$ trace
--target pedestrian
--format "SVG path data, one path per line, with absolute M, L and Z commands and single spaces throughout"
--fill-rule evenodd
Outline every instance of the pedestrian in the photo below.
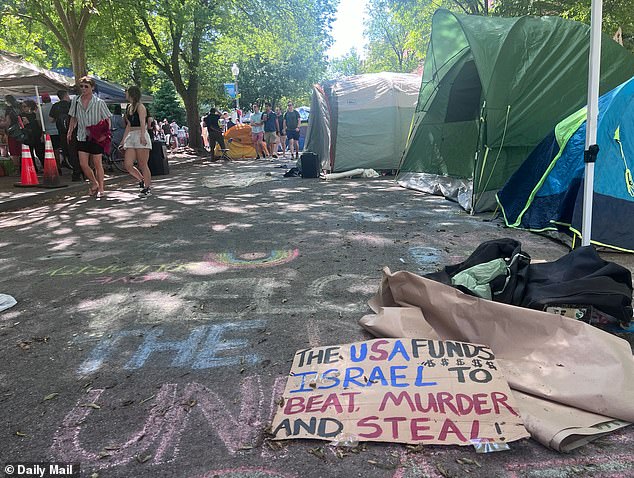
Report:
M 284 116 L 281 111 L 281 107 L 276 107 L 275 111 L 278 131 L 279 131 L 279 140 L 278 144 L 281 146 L 282 154 L 285 159 L 286 155 L 286 134 L 284 128 Z M 275 147 L 275 151 L 278 151 L 277 144 Z
M 151 173 L 148 165 L 149 155 L 152 148 L 151 139 L 147 127 L 147 111 L 145 106 L 140 102 L 141 92 L 139 88 L 133 85 L 126 90 L 126 97 L 129 103 L 126 108 L 125 117 L 126 127 L 123 138 L 123 147 L 125 152 L 124 165 L 128 173 L 138 181 L 141 189 L 140 193 L 140 197 L 148 197 L 151 193 Z M 138 168 L 133 165 L 136 161 Z
M 293 103 L 289 101 L 287 105 L 287 111 L 284 115 L 284 129 L 289 140 L 289 149 L 291 153 L 291 158 L 293 158 L 293 150 L 295 150 L 295 158 L 299 159 L 299 143 L 301 119 L 298 111 L 294 110 Z
M 277 158 L 276 150 L 277 138 L 278 130 L 277 121 L 275 113 L 272 109 L 270 102 L 265 102 L 265 112 L 263 113 L 264 133 L 264 140 L 267 146 L 267 151 L 273 158 Z
M 47 93 L 42 93 L 41 96 L 42 105 L 41 106 L 42 116 L 44 120 L 43 129 L 45 133 L 49 134 L 58 171 L 61 175 L 61 164 L 59 152 L 60 148 L 60 138 L 56 123 L 53 117 L 50 116 L 50 112 L 53 106 L 50 95 Z
M 177 149 L 179 146 L 179 141 L 178 136 L 179 126 L 175 120 L 174 118 L 170 124 L 170 134 L 171 140 L 173 144 L 174 145 L 172 149 Z
M 252 140 L 256 154 L 256 159 L 263 158 L 268 155 L 268 151 L 266 151 L 266 145 L 264 142 L 264 127 L 262 119 L 262 114 L 259 109 L 259 105 L 255 102 L 252 106 L 253 110 L 250 119 L 251 124 Z
M 170 125 L 167 119 L 165 117 L 161 123 L 161 128 L 165 137 L 165 141 L 168 148 L 168 150 L 171 146 L 171 130 Z
M 20 115 L 26 131 L 28 139 L 27 143 L 29 146 L 36 170 L 41 169 L 44 163 L 45 151 L 44 143 L 42 139 L 43 130 L 37 115 L 38 104 L 33 100 L 28 99 L 20 104 L 21 108 L 21 112 Z
M 81 94 L 73 99 L 69 112 L 71 118 L 67 138 L 70 143 L 73 131 L 77 128 L 77 147 L 80 166 L 84 175 L 90 182 L 89 194 L 100 198 L 105 193 L 104 184 L 104 172 L 102 163 L 103 145 L 94 139 L 89 140 L 87 128 L 91 126 L 97 126 L 104 123 L 110 131 L 110 112 L 105 102 L 94 95 L 95 82 L 92 78 L 85 76 L 79 79 Z
M 71 105 L 70 97 L 67 90 L 58 90 L 57 94 L 59 101 L 52 106 L 49 114 L 55 121 L 59 133 L 61 150 L 63 155 L 67 158 L 72 168 L 72 182 L 82 181 L 82 176 L 77 149 L 76 140 L 73 134 L 70 142 L 67 137 L 70 121 L 70 117 L 69 113 Z
M 221 116 L 216 108 L 211 108 L 208 114 L 204 117 L 203 121 L 206 127 L 208 135 L 208 141 L 210 149 L 210 155 L 213 162 L 215 159 L 215 150 L 216 144 L 220 145 L 221 149 L 226 149 L 224 138 L 220 124 Z
M 17 100 L 11 95 L 6 95 L 5 98 L 6 107 L 4 117 L 0 119 L 0 128 L 7 130 L 8 144 L 9 153 L 16 173 L 19 173 L 21 165 L 21 151 L 22 143 L 15 137 L 22 128 L 21 119 L 19 115 L 19 106 Z M 13 130 L 16 133 L 12 134 Z

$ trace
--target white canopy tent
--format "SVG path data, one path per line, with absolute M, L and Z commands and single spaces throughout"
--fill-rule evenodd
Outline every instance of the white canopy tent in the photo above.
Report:
M 50 92 L 54 92 L 61 89 L 68 89 L 72 87 L 73 81 L 67 77 L 39 67 L 22 59 L 19 55 L 0 50 L 0 94 L 4 95 L 25 96 L 31 96 L 34 92 L 39 106 L 40 104 L 40 90 L 44 90 Z M 38 108 L 41 124 L 45 124 L 44 120 L 42 116 L 41 108 Z

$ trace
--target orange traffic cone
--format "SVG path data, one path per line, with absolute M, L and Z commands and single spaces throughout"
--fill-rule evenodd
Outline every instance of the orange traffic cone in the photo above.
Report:
M 30 150 L 28 145 L 22 144 L 21 171 L 21 183 L 14 183 L 14 186 L 19 187 L 35 187 L 39 186 L 38 180 L 31 155 Z
M 66 187 L 66 184 L 61 184 L 61 179 L 59 174 L 51 140 L 50 135 L 46 133 L 45 146 L 44 171 L 43 176 L 43 182 L 42 187 L 49 188 L 57 188 Z

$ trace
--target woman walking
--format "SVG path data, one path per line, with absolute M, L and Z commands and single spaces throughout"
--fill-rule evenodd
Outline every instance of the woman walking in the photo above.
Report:
M 74 129 L 77 127 L 77 148 L 81 170 L 91 184 L 89 191 L 90 196 L 102 197 L 104 193 L 104 172 L 102 162 L 102 156 L 105 146 L 109 147 L 110 141 L 110 118 L 111 114 L 105 102 L 94 95 L 95 82 L 92 78 L 85 76 L 79 80 L 81 95 L 73 99 L 69 110 L 70 120 L 67 136 L 67 140 L 70 144 Z M 89 129 L 102 131 L 99 137 L 89 136 Z M 90 165 L 91 161 L 94 172 Z
M 141 92 L 137 86 L 132 86 L 127 89 L 126 94 L 129 104 L 126 109 L 125 117 L 126 127 L 123 138 L 123 147 L 125 151 L 124 164 L 127 171 L 132 176 L 138 181 L 141 188 L 140 196 L 145 197 L 151 194 L 151 174 L 148 165 L 149 156 L 152 146 L 151 140 L 146 125 L 147 111 L 144 105 L 140 102 Z M 136 160 L 138 168 L 134 166 Z

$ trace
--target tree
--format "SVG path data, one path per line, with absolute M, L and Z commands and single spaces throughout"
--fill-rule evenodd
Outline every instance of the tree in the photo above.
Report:
M 351 47 L 350 51 L 343 56 L 331 60 L 328 67 L 328 78 L 338 78 L 348 76 L 356 75 L 364 73 L 364 63 L 361 59 L 356 49 Z
M 31 22 L 39 22 L 52 33 L 69 56 L 72 63 L 73 71 L 76 79 L 87 74 L 87 63 L 85 35 L 91 18 L 98 13 L 98 8 L 102 0 L 21 0 L 13 2 L 5 2 L 3 13 Z
M 178 100 L 176 92 L 173 85 L 170 81 L 164 79 L 160 84 L 160 86 L 154 94 L 154 100 L 152 104 L 151 113 L 157 120 L 161 120 L 165 118 L 169 120 L 174 120 L 179 124 L 183 124 L 185 120 L 186 116 L 185 112 L 181 104 Z

